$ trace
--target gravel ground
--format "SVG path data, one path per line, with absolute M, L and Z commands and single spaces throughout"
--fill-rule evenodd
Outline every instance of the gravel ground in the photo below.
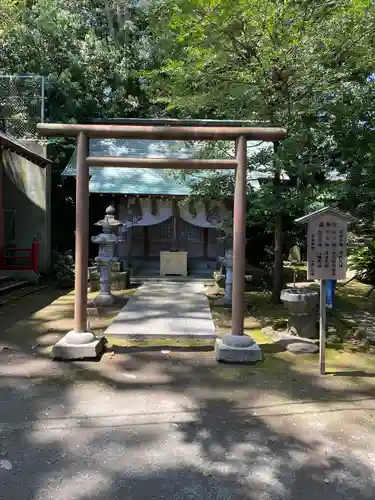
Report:
M 100 362 L 55 363 L 34 345 L 40 331 L 49 336 L 51 327 L 46 314 L 31 315 L 49 302 L 45 293 L 26 302 L 0 311 L 0 328 L 7 328 L 0 346 L 0 500 L 7 500 L 247 500 L 363 500 L 375 498 L 375 438 L 373 417 L 375 413 L 375 376 L 371 371 L 324 377 L 316 376 L 316 362 L 294 363 L 291 353 L 279 358 L 268 357 L 261 365 L 246 367 L 215 364 L 212 352 L 186 352 L 164 349 L 147 352 L 118 348 L 112 353 L 105 354 Z M 50 309 L 61 328 L 66 308 L 57 314 L 55 306 Z M 16 329 L 8 327 L 17 320 L 21 320 Z M 27 338 L 28 327 L 33 331 L 33 338 Z
M 214 365 L 212 353 L 142 352 L 106 354 L 99 363 L 57 363 L 41 356 L 4 350 L 0 355 L 1 370 L 0 405 L 1 410 L 0 499 L 41 500 L 167 499 L 180 500 L 214 499 L 219 500 L 249 499 L 254 500 L 374 499 L 375 439 L 372 419 L 375 409 L 372 386 L 359 387 L 351 382 L 335 384 L 334 377 L 320 385 L 310 377 L 300 380 L 290 373 L 266 377 L 253 369 Z

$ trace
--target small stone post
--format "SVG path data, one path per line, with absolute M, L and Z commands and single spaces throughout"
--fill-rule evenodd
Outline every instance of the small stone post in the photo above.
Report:
M 226 270 L 225 281 L 225 289 L 224 302 L 228 304 L 231 304 L 232 300 L 232 281 L 233 265 L 233 261 L 232 248 L 228 248 L 225 252 L 225 255 L 223 261 L 222 261 L 225 266 Z
M 106 210 L 106 214 L 103 220 L 98 221 L 95 225 L 102 227 L 102 233 L 92 237 L 92 242 L 98 244 L 99 244 L 99 255 L 95 259 L 98 265 L 100 277 L 100 291 L 98 295 L 95 299 L 95 304 L 98 306 L 107 306 L 111 305 L 115 302 L 115 298 L 111 292 L 111 285 L 110 281 L 111 271 L 111 265 L 119 260 L 117 258 L 114 254 L 115 252 L 115 245 L 118 243 L 119 237 L 114 234 L 114 231 L 123 224 L 115 218 L 115 208 L 111 205 Z

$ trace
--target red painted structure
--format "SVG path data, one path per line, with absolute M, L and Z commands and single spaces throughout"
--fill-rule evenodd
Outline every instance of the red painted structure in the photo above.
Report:
M 0 259 L 0 269 L 7 270 L 30 270 L 38 273 L 39 251 L 39 244 L 37 241 L 33 241 L 31 248 L 8 248 L 6 253 L 2 248 Z
M 7 150 L 24 158 L 32 163 L 44 168 L 52 163 L 51 161 L 30 149 L 19 140 L 0 130 L 0 270 L 28 270 L 38 272 L 39 252 L 39 243 L 34 240 L 29 248 L 16 248 L 18 247 L 5 248 L 4 208 L 6 208 L 4 205 L 4 163 L 2 160 L 2 150 Z

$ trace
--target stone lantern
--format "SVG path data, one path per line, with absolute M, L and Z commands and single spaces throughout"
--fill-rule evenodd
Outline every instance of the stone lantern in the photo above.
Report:
M 92 242 L 99 245 L 99 253 L 95 260 L 99 269 L 100 283 L 100 291 L 98 295 L 95 299 L 95 304 L 99 306 L 107 306 L 111 305 L 115 302 L 115 298 L 111 292 L 111 287 L 110 278 L 112 265 L 119 261 L 115 255 L 115 247 L 119 240 L 119 238 L 115 233 L 118 228 L 123 223 L 115 218 L 115 208 L 111 205 L 106 210 L 105 218 L 94 224 L 102 228 L 102 233 L 92 237 Z

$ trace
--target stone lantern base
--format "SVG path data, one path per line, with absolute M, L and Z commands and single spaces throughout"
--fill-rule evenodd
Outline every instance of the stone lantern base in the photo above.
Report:
M 220 339 L 216 339 L 215 344 L 215 355 L 218 362 L 249 364 L 255 363 L 262 360 L 262 354 L 259 345 L 250 337 L 246 335 L 238 335 L 226 334 Z
M 113 294 L 109 292 L 110 293 L 100 293 L 95 297 L 94 302 L 96 306 L 103 307 L 107 307 L 112 305 L 116 302 L 116 298 Z

